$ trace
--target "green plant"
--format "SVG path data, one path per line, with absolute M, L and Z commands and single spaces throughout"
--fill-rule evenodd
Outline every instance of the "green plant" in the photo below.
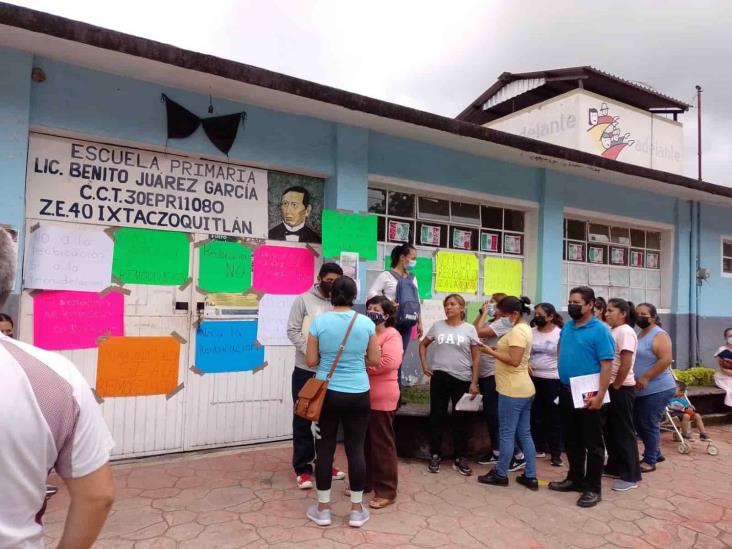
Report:
M 713 378 L 715 371 L 714 369 L 705 367 L 703 365 L 690 368 L 686 370 L 675 370 L 674 372 L 678 380 L 689 386 L 698 385 L 696 386 L 710 385 L 714 385 Z
M 429 385 L 414 385 L 412 386 L 404 386 L 401 393 L 402 399 L 408 403 L 415 404 L 429 404 Z

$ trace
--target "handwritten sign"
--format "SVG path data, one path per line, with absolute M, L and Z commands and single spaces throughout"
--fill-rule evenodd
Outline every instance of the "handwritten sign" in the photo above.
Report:
M 212 240 L 199 248 L 199 264 L 200 262 L 198 285 L 201 289 L 207 292 L 239 293 L 247 290 L 251 287 L 252 267 L 252 253 L 250 248 L 242 245 L 238 242 L 231 242 L 220 240 Z
M 369 214 L 361 214 L 347 213 L 325 209 L 322 214 L 323 246 L 323 256 L 327 258 L 338 258 L 343 250 L 358 253 L 361 260 L 372 261 L 377 259 L 377 216 Z
M 479 273 L 479 265 L 477 257 L 472 254 L 467 253 L 445 252 L 441 251 L 437 253 L 437 262 L 435 288 L 436 292 L 451 293 L 477 293 Z
M 258 238 L 266 238 L 268 233 L 268 172 L 227 162 L 216 162 L 120 146 L 30 133 L 28 145 L 26 217 L 52 219 L 79 223 L 124 226 Z
M 427 334 L 434 323 L 440 320 L 444 320 L 446 317 L 444 312 L 444 308 L 442 300 L 431 299 L 427 300 L 424 300 L 422 304 L 421 313 L 423 329 L 425 335 Z
M 254 289 L 260 292 L 272 294 L 299 294 L 308 290 L 312 287 L 314 280 L 315 259 L 313 253 L 308 248 L 298 248 L 263 245 L 254 250 Z
M 493 257 L 486 257 L 484 260 L 484 294 L 487 295 L 495 293 L 504 293 L 510 296 L 520 296 L 522 291 L 522 261 L 514 259 L 509 259 Z
M 34 295 L 33 303 L 34 345 L 49 350 L 64 350 L 93 348 L 97 347 L 97 338 L 104 335 L 124 336 L 124 295 L 117 292 L 109 292 L 103 297 L 93 292 L 61 291 L 45 291 Z
M 195 366 L 205 373 L 216 373 L 249 371 L 253 370 L 264 362 L 264 347 L 257 344 L 257 321 L 209 321 L 199 324 L 196 334 Z
M 259 307 L 259 313 L 257 339 L 262 345 L 269 346 L 287 346 L 292 345 L 287 335 L 287 324 L 291 308 L 297 296 L 293 295 L 273 295 L 269 294 L 262 297 Z
M 25 288 L 56 290 L 72 290 L 98 292 L 110 285 L 113 250 L 113 241 L 101 230 L 92 230 L 56 225 L 42 224 L 29 235 L 28 251 L 25 257 L 24 284 Z
M 177 387 L 180 356 L 180 341 L 170 336 L 162 337 L 112 337 L 105 340 L 99 345 L 96 386 L 97 393 L 103 397 L 125 397 L 167 394 Z
M 120 228 L 114 234 L 114 251 L 112 267 L 112 274 L 124 283 L 155 285 L 180 285 L 188 279 L 189 256 L 189 241 L 186 233 L 158 231 L 146 229 Z
M 432 258 L 416 257 L 416 267 L 412 272 L 415 276 L 417 280 L 419 299 L 432 299 L 433 263 Z M 391 257 L 384 257 L 384 270 L 391 270 Z

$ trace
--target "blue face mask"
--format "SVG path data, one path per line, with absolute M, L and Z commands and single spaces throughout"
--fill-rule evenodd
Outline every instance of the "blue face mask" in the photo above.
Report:
M 508 328 L 512 328 L 513 326 L 512 322 L 511 322 L 510 318 L 506 317 L 502 317 L 500 320 L 501 324 L 505 327 Z
M 413 270 L 415 269 L 417 264 L 416 260 L 411 260 L 407 263 L 406 268 L 408 270 Z

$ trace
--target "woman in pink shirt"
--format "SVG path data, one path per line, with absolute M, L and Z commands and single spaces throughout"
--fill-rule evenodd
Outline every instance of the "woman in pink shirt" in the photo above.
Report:
M 377 340 L 382 353 L 380 367 L 366 369 L 369 375 L 371 408 L 365 447 L 367 470 L 366 491 L 373 489 L 375 497 L 369 503 L 370 507 L 377 509 L 383 508 L 393 503 L 396 497 L 397 485 L 397 457 L 393 421 L 400 394 L 398 379 L 398 371 L 403 355 L 403 343 L 401 334 L 394 328 L 395 306 L 390 300 L 383 296 L 375 296 L 367 301 L 367 316 L 375 323 Z

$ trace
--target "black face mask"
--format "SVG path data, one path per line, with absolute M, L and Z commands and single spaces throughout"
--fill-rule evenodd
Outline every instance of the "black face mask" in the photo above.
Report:
M 368 319 L 369 317 L 375 325 L 380 325 L 380 324 L 385 322 L 386 320 L 386 316 L 381 313 L 371 311 L 373 312 L 367 312 Z
M 644 329 L 650 326 L 650 319 L 646 317 L 638 317 L 636 320 L 636 324 L 637 324 L 639 328 Z
M 581 305 L 574 304 L 570 304 L 568 307 L 568 313 L 571 318 L 575 320 L 582 318 L 583 314 Z
M 534 317 L 534 324 L 538 327 L 542 327 L 546 326 L 548 322 L 547 318 L 543 317 Z
M 325 297 L 329 297 L 331 293 L 332 283 L 333 282 L 327 281 L 322 281 L 319 283 L 319 287 L 321 294 Z

